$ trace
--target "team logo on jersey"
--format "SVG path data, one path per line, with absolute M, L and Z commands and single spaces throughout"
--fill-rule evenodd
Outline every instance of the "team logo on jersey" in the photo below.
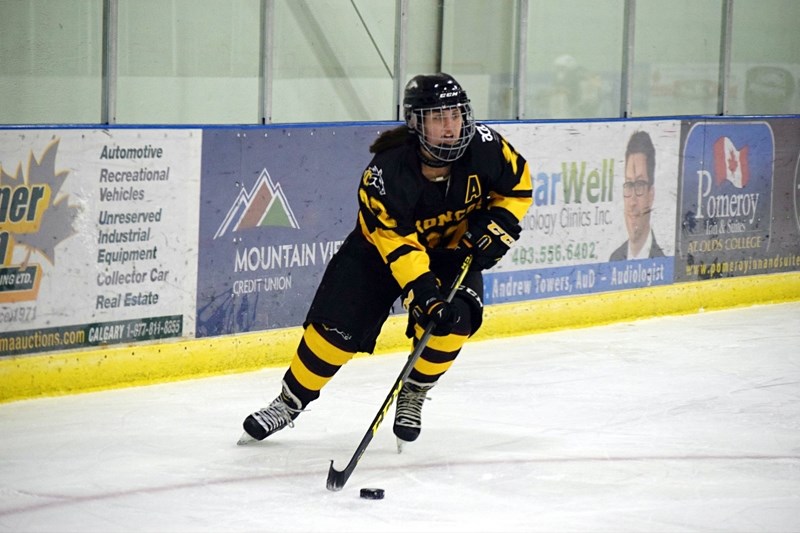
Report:
M 7 174 L 0 164 L 0 304 L 36 300 L 43 272 L 42 266 L 33 261 L 38 254 L 51 264 L 55 264 L 55 246 L 75 234 L 72 224 L 79 212 L 79 207 L 68 205 L 68 194 L 59 195 L 60 190 L 68 175 L 67 171 L 55 172 L 55 162 L 59 140 L 47 146 L 39 161 L 31 153 L 26 174 L 22 174 L 22 165 L 18 164 L 13 175 Z
M 366 169 L 363 175 L 362 182 L 365 187 L 375 187 L 380 195 L 384 196 L 386 193 L 384 183 L 382 176 L 382 170 L 376 166 L 373 166 Z
M 257 227 L 290 227 L 299 230 L 299 226 L 279 182 L 275 185 L 265 167 L 253 187 L 249 190 L 242 188 L 215 234 L 214 239 L 221 237 L 230 230 L 234 232 Z

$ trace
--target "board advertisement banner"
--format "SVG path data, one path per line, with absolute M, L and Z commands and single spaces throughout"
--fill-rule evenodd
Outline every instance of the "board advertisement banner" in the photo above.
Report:
M 676 280 L 687 281 L 762 274 L 795 270 L 800 266 L 800 237 L 797 210 L 800 133 L 800 120 L 794 118 L 730 121 L 686 121 L 683 129 L 679 228 L 676 261 Z
M 261 130 L 210 129 L 205 131 L 203 149 L 197 302 L 197 336 L 201 337 L 295 326 L 302 323 L 327 263 L 356 224 L 357 190 L 360 178 L 370 159 L 368 147 L 381 128 L 371 126 L 307 127 Z
M 628 121 L 624 122 L 590 123 L 503 124 L 495 126 L 529 162 L 532 180 L 534 203 L 522 221 L 523 230 L 521 238 L 495 268 L 485 274 L 485 302 L 489 304 L 620 290 L 673 283 L 673 275 L 680 121 Z M 652 166 L 626 168 L 629 149 L 636 153 L 647 152 Z M 646 241 L 636 256 L 628 257 L 631 234 Z M 626 197 L 626 173 L 630 174 L 630 195 Z
M 37 129 L 0 131 L 0 339 L 0 356 L 43 352 L 183 336 L 194 329 L 194 303 L 201 130 L 188 129 L 138 131 L 133 129 Z
M 174 338 L 208 337 L 301 325 L 328 262 L 356 223 L 358 182 L 371 157 L 367 148 L 380 132 L 397 123 L 271 127 L 143 128 L 19 128 L 0 130 L 0 357 Z M 634 120 L 599 122 L 491 123 L 529 161 L 534 203 L 522 221 L 522 237 L 496 267 L 485 272 L 484 303 L 493 304 L 614 291 L 704 279 L 800 270 L 800 121 L 796 116 L 758 119 Z

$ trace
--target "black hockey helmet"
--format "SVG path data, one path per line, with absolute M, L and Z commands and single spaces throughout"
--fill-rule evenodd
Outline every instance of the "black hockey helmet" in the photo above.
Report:
M 456 160 L 462 156 L 466 150 L 475 133 L 475 125 L 472 108 L 466 92 L 453 77 L 445 73 L 438 73 L 431 75 L 418 75 L 412 78 L 405 87 L 403 104 L 404 110 L 404 116 L 407 126 L 416 133 L 421 144 L 435 159 L 445 164 Z M 452 109 L 457 107 L 461 113 L 462 123 L 459 138 L 453 143 L 434 144 L 426 138 L 424 123 L 424 114 L 431 111 Z

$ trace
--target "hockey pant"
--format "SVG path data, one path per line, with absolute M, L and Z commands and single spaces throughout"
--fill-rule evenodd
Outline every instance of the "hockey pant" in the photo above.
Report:
M 285 373 L 284 380 L 291 391 L 300 399 L 304 408 L 312 401 L 319 397 L 321 389 L 331 380 L 338 370 L 356 354 L 342 339 L 341 333 L 323 324 L 311 323 L 306 328 L 289 368 Z M 421 383 L 435 383 L 450 367 L 456 358 L 471 332 L 469 303 L 457 298 L 454 303 L 460 308 L 461 319 L 450 334 L 443 336 L 431 336 L 410 374 L 409 379 Z M 418 341 L 424 329 L 416 325 L 414 343 Z

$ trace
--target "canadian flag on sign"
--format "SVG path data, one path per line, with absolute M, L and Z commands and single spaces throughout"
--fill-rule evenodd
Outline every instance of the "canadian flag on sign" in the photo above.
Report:
M 748 149 L 748 145 L 738 150 L 731 139 L 727 137 L 721 137 L 714 144 L 714 159 L 715 181 L 717 186 L 726 180 L 731 182 L 734 186 L 740 189 L 746 186 L 749 180 Z

